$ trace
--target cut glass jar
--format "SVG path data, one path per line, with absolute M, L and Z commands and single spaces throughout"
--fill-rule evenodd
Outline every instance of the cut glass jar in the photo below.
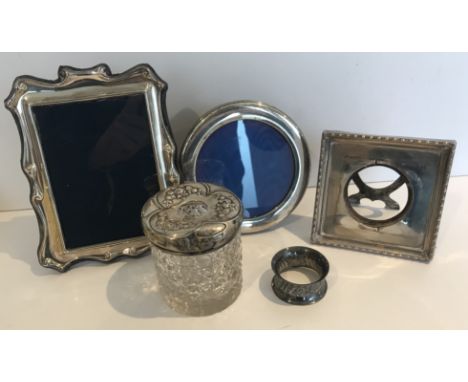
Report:
M 163 190 L 147 201 L 142 210 L 142 223 L 145 234 L 151 243 L 160 292 L 166 302 L 173 310 L 186 315 L 199 316 L 213 314 L 226 308 L 234 302 L 240 293 L 242 285 L 242 275 L 241 262 L 242 254 L 240 232 L 243 214 L 241 201 L 232 193 L 224 188 L 206 183 L 186 183 Z

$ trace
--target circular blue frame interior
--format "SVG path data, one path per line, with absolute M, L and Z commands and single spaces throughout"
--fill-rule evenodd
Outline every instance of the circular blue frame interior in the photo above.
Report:
M 281 133 L 265 122 L 247 119 L 241 119 L 229 123 L 221 127 L 211 135 L 207 139 L 200 150 L 196 166 L 196 175 L 197 181 L 211 183 L 223 186 L 235 193 L 243 203 L 244 209 L 244 218 L 252 218 L 264 215 L 272 210 L 284 200 L 289 192 L 296 172 L 293 153 L 287 140 Z

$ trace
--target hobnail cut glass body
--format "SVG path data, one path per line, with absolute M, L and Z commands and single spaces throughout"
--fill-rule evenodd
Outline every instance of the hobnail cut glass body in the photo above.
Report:
M 241 268 L 242 254 L 240 231 L 232 240 L 220 248 L 201 254 L 184 254 L 171 252 L 156 246 L 152 246 L 152 253 L 155 263 L 160 293 L 168 305 L 178 313 L 194 316 L 200 316 L 213 314 L 223 310 L 233 303 L 240 293 L 242 286 L 242 272 Z

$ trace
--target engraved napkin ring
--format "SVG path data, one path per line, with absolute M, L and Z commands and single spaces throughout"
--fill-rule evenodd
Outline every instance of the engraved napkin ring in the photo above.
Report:
M 322 299 L 326 293 L 327 287 L 326 277 L 329 270 L 329 264 L 327 259 L 319 252 L 311 248 L 299 246 L 284 248 L 276 254 L 272 259 L 271 265 L 275 274 L 272 280 L 272 288 L 277 297 L 288 303 L 298 305 L 305 305 L 315 303 Z M 316 272 L 318 276 L 317 280 L 306 284 L 297 284 L 286 280 L 280 275 L 284 272 L 299 267 L 308 268 Z

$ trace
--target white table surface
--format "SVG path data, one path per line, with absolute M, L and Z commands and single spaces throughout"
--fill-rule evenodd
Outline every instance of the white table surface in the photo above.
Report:
M 315 246 L 329 259 L 331 267 L 328 278 L 329 288 L 326 297 L 317 304 L 308 306 L 292 306 L 279 301 L 274 295 L 270 286 L 272 275 L 270 268 L 271 257 L 283 247 L 295 245 L 309 245 L 315 189 L 309 189 L 297 209 L 277 228 L 272 231 L 243 236 L 243 290 L 237 301 L 226 310 L 212 316 L 197 318 L 180 316 L 165 306 L 157 290 L 151 256 L 134 259 L 126 259 L 109 265 L 87 262 L 74 267 L 64 275 L 44 268 L 37 263 L 36 252 L 38 233 L 35 216 L 31 210 L 0 213 L 0 329 L 29 328 L 73 329 L 78 328 L 101 329 L 251 329 L 349 329 L 394 328 L 409 329 L 468 328 L 468 177 L 457 177 L 450 180 L 434 260 L 428 264 L 344 250 Z

